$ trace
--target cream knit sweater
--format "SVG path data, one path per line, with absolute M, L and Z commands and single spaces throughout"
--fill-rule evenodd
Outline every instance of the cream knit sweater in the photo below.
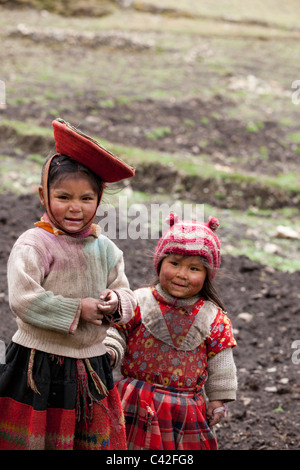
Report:
M 100 234 L 98 238 L 91 236 L 83 238 L 76 238 L 65 234 L 57 236 L 39 227 L 27 231 L 19 237 L 13 248 L 8 261 L 8 281 L 10 306 L 17 319 L 18 329 L 12 339 L 15 343 L 49 353 L 76 358 L 87 358 L 105 354 L 106 350 L 103 341 L 110 323 L 104 323 L 100 326 L 85 322 L 80 319 L 81 299 L 88 297 L 99 298 L 101 292 L 107 288 L 114 290 L 119 297 L 118 320 L 120 324 L 128 322 L 132 316 L 136 303 L 124 272 L 123 254 L 112 241 Z

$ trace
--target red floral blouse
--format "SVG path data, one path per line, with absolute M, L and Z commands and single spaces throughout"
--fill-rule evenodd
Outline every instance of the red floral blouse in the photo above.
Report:
M 207 375 L 206 367 L 208 359 L 226 348 L 235 346 L 236 342 L 233 336 L 231 322 L 225 313 L 219 309 L 211 326 L 210 337 L 205 339 L 193 350 L 178 350 L 194 322 L 195 318 L 205 301 L 202 297 L 193 306 L 176 308 L 165 302 L 153 288 L 152 293 L 156 298 L 169 331 L 174 347 L 153 336 L 143 323 L 139 305 L 138 305 L 130 322 L 125 325 L 117 326 L 125 335 L 127 343 L 127 347 L 122 366 L 123 377 L 132 377 L 136 379 L 160 385 L 184 389 L 199 388 L 205 383 Z

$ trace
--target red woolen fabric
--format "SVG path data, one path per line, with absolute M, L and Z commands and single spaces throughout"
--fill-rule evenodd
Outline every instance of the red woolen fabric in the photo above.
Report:
M 96 141 L 87 135 L 83 133 L 61 119 L 57 119 L 52 122 L 54 133 L 55 143 L 56 149 L 59 154 L 63 154 L 72 158 L 82 164 L 86 166 L 99 176 L 101 177 L 104 182 L 116 182 L 134 176 L 135 172 L 134 168 L 128 165 L 103 147 Z

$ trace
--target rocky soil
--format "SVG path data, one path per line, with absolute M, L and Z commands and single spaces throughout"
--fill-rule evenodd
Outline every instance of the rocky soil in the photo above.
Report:
M 161 30 L 117 32 L 113 30 L 91 32 L 71 25 L 63 28 L 60 18 L 53 18 L 50 13 L 19 9 L 20 3 L 14 3 L 14 10 L 9 10 L 7 1 L 0 0 L 0 18 L 8 18 L 2 26 L 0 58 L 3 69 L 1 79 L 7 83 L 7 106 L 0 106 L 1 170 L 6 177 L 24 184 L 21 172 L 13 175 L 5 166 L 7 161 L 22 165 L 29 155 L 41 158 L 54 148 L 53 138 L 30 130 L 33 123 L 39 129 L 50 128 L 57 109 L 61 117 L 80 127 L 88 134 L 118 144 L 144 150 L 161 152 L 170 156 L 170 162 L 146 161 L 139 165 L 130 189 L 146 192 L 148 205 L 162 195 L 171 194 L 171 199 L 211 205 L 226 212 L 227 221 L 232 209 L 243 211 L 251 209 L 274 211 L 286 208 L 299 212 L 299 188 L 267 184 L 266 179 L 299 174 L 299 141 L 291 140 L 287 135 L 298 132 L 296 121 L 297 109 L 291 111 L 289 127 L 282 125 L 280 107 L 286 98 L 286 88 L 273 79 L 275 71 L 280 75 L 277 55 L 297 44 L 288 36 L 281 45 L 277 40 L 245 39 L 240 50 L 229 39 L 224 47 L 224 56 L 228 54 L 228 63 L 222 63 L 219 53 L 220 44 L 213 38 L 195 36 L 190 46 L 183 49 L 178 34 L 174 32 L 173 43 Z M 300 269 L 293 273 L 284 272 L 251 260 L 247 257 L 225 254 L 223 258 L 218 285 L 233 324 L 238 345 L 234 352 L 238 371 L 239 389 L 237 402 L 231 404 L 228 418 L 217 429 L 220 450 L 296 450 L 300 448 L 299 376 L 300 372 Z M 16 327 L 8 303 L 6 265 L 10 250 L 17 237 L 42 215 L 34 185 L 29 185 L 21 196 L 7 190 L 0 194 L 0 340 L 8 344 Z M 153 275 L 151 257 L 156 240 L 117 239 L 116 243 L 124 252 L 127 273 L 132 289 L 150 283 Z M 220 227 L 220 237 L 232 242 L 242 237 L 237 227 L 227 223 L 226 228 Z M 240 118 L 239 112 L 232 113 L 239 104 L 256 112 L 256 119 Z M 197 166 L 195 174 L 179 171 L 177 163 Z M 291 240 L 287 250 L 299 257 L 298 245 Z M 78 91 L 76 81 L 82 72 L 87 78 Z M 29 128 L 22 131 L 12 124 L 21 121 Z M 208 97 L 204 92 L 218 86 L 221 80 L 222 86 Z M 215 174 L 204 173 L 208 162 L 214 168 Z M 104 2 L 114 11 L 121 2 Z M 284 66 L 290 81 L 293 77 L 292 67 Z M 60 26 L 57 30 L 49 25 L 56 19 Z M 275 105 L 271 113 L 264 103 Z M 259 99 L 267 94 L 270 98 L 268 102 Z M 186 45 L 187 37 L 182 33 L 182 44 Z M 156 97 L 159 90 L 163 98 Z

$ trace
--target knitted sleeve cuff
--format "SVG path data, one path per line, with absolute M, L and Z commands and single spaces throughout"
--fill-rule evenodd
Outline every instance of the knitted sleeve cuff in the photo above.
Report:
M 126 345 L 126 341 L 117 329 L 113 327 L 110 327 L 107 331 L 107 335 L 104 341 L 104 343 L 107 349 L 110 349 L 114 351 L 116 356 L 115 358 L 115 362 L 113 366 L 115 368 L 119 367 L 123 359 L 125 353 Z

